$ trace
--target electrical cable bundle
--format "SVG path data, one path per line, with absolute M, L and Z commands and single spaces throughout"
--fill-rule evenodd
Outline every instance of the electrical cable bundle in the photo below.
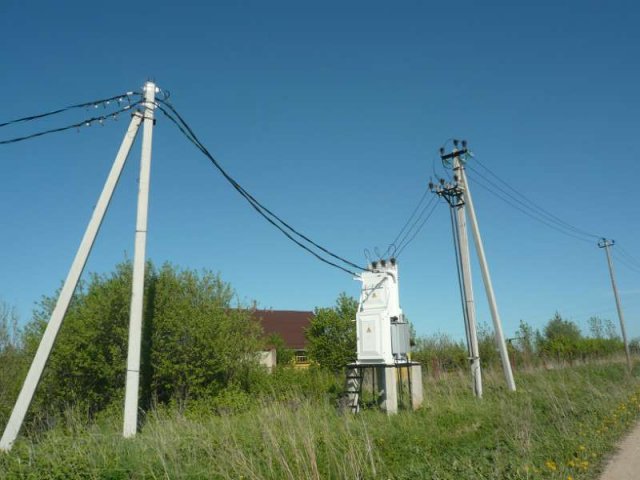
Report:
M 184 119 L 170 103 L 162 99 L 158 99 L 156 106 L 171 122 L 175 124 L 184 136 L 210 160 L 215 167 L 240 195 L 266 220 L 294 243 L 321 261 L 352 275 L 357 275 L 354 271 L 324 257 L 323 254 L 327 255 L 347 266 L 363 271 L 367 269 L 336 254 L 315 242 L 297 230 L 260 202 L 237 182 L 234 178 L 230 176 L 222 166 L 210 153 L 200 141 Z M 313 250 L 318 250 L 322 253 Z
M 438 198 L 433 195 L 417 216 L 416 215 L 429 191 L 426 189 L 421 199 L 392 243 L 387 251 L 393 248 L 394 250 L 393 256 L 398 257 L 404 250 L 417 236 L 421 231 L 440 203 Z M 414 217 L 416 218 L 408 229 L 408 227 Z
M 127 111 L 143 102 L 139 100 L 131 102 L 131 97 L 140 96 L 138 92 L 126 92 L 126 93 L 106 98 L 76 104 L 61 108 L 51 111 L 19 118 L 1 123 L 0 128 L 21 123 L 38 120 L 72 110 L 76 109 L 92 107 L 97 108 L 102 105 L 105 109 L 112 105 L 118 105 L 119 109 L 111 112 L 98 115 L 67 125 L 40 131 L 26 135 L 2 140 L 0 140 L 0 145 L 16 143 L 49 134 L 61 132 L 72 129 L 77 129 L 97 123 L 102 124 L 109 119 L 115 119 L 118 115 Z M 124 106 L 121 105 L 126 102 Z

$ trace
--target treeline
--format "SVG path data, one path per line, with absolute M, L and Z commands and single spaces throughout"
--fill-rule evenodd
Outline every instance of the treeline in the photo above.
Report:
M 515 367 L 532 367 L 608 358 L 624 353 L 624 345 L 612 320 L 591 317 L 588 321 L 588 333 L 584 334 L 575 322 L 565 319 L 557 311 L 542 329 L 535 329 L 529 324 L 521 320 L 515 336 L 506 340 L 510 360 Z M 413 359 L 422 363 L 433 373 L 468 368 L 468 351 L 464 341 L 458 341 L 445 334 L 437 334 L 430 336 L 416 338 L 413 350 Z M 482 365 L 491 367 L 500 365 L 500 358 L 492 331 L 487 324 L 481 324 L 478 330 L 478 341 L 481 361 Z M 633 353 L 640 353 L 640 339 L 635 339 L 629 344 Z

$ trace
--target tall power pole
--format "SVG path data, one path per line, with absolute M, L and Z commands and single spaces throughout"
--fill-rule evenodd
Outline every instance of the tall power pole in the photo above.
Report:
M 479 390 L 476 384 L 475 369 L 480 370 L 479 356 L 476 365 L 474 360 L 478 354 L 475 309 L 470 269 L 468 242 L 466 227 L 466 212 L 468 211 L 485 289 L 491 313 L 494 328 L 496 345 L 499 352 L 507 385 L 509 390 L 515 391 L 516 387 L 505 341 L 492 283 L 472 198 L 465 172 L 463 159 L 469 152 L 465 141 L 462 142 L 462 149 L 458 150 L 459 141 L 454 140 L 454 150 L 446 155 L 443 148 L 440 152 L 443 162 L 449 162 L 454 173 L 453 182 L 448 183 L 441 179 L 439 187 L 430 186 L 435 193 L 446 199 L 452 209 L 456 209 L 456 220 L 453 224 L 460 270 L 459 277 L 462 284 L 461 293 L 471 360 L 472 375 L 474 375 L 474 392 L 481 397 L 482 389 L 480 375 L 476 376 L 480 382 Z
M 142 146 L 139 181 L 137 215 L 135 236 L 130 313 L 129 338 L 125 395 L 123 431 L 123 437 L 131 437 L 136 434 L 137 426 L 142 328 L 143 304 L 147 226 L 151 157 L 152 138 L 154 119 L 156 84 L 147 81 L 144 88 L 144 117 Z
M 471 268 L 466 220 L 464 193 L 462 186 L 457 182 L 451 184 L 441 181 L 440 185 L 435 189 L 435 193 L 444 198 L 449 203 L 452 213 L 452 226 L 458 272 L 463 313 L 472 380 L 472 388 L 475 396 L 481 398 L 483 393 L 481 367 L 477 335 L 476 313 L 472 282 Z M 450 157 L 453 161 L 453 168 L 455 173 L 460 167 L 459 152 L 455 148 Z
M 476 251 L 481 268 L 482 276 L 486 295 L 489 305 L 493 323 L 496 346 L 500 354 L 502 364 L 507 386 L 510 391 L 515 391 L 516 387 L 504 336 L 492 282 L 476 215 L 475 210 L 464 167 L 461 165 L 459 169 L 460 175 L 460 179 L 463 185 L 465 202 L 469 212 L 476 249 Z
M 122 172 L 131 148 L 142 122 L 142 114 L 135 112 L 104 185 L 64 283 L 39 345 L 0 441 L 0 451 L 9 451 L 13 444 L 19 432 L 48 359 L 77 285 L 86 264 L 88 258 Z
M 631 371 L 632 365 L 630 354 L 630 351 L 627 339 L 624 317 L 619 296 L 610 252 L 610 248 L 615 244 L 615 241 L 602 238 L 598 243 L 599 247 L 605 250 L 607 259 L 611 282 L 616 304 L 617 311 L 619 319 L 621 331 L 623 339 L 626 357 L 628 370 Z
M 135 241 L 132 298 L 130 316 L 129 349 L 125 403 L 124 425 L 123 436 L 128 437 L 136 434 L 137 420 L 139 375 L 140 361 L 145 255 L 152 133 L 154 118 L 156 84 L 147 81 L 144 88 L 144 112 L 134 112 L 129 126 L 97 202 L 57 300 L 54 308 L 0 441 L 0 451 L 10 451 L 20 430 L 36 389 L 38 385 L 77 285 L 87 261 L 140 126 L 143 125 L 143 134 Z

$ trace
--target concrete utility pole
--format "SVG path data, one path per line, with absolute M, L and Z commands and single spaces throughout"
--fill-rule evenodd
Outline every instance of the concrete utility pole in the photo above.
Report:
M 472 388 L 475 396 L 481 398 L 483 393 L 481 367 L 477 336 L 476 313 L 473 291 L 468 238 L 466 224 L 466 219 L 464 195 L 464 191 L 461 184 L 456 181 L 452 183 L 446 183 L 442 179 L 440 185 L 435 188 L 435 193 L 444 198 L 450 206 L 452 217 L 452 226 L 456 259 L 458 266 L 458 276 L 460 284 L 460 290 L 467 343 L 472 381 Z M 448 159 L 452 159 L 455 176 L 460 168 L 459 152 L 456 148 L 448 155 Z M 433 184 L 429 185 L 433 189 Z
M 464 301 L 468 325 L 469 337 L 470 362 L 474 394 L 481 399 L 483 393 L 482 382 L 481 368 L 477 334 L 476 311 L 473 290 L 468 236 L 466 222 L 466 215 L 464 190 L 462 189 L 458 198 L 458 203 L 455 207 L 455 215 L 457 226 L 458 248 L 463 285 Z M 454 172 L 459 172 L 461 167 L 459 157 L 455 155 L 453 163 L 453 168 Z
M 469 212 L 475 242 L 476 250 L 481 268 L 483 281 L 487 298 L 490 308 L 494 328 L 496 345 L 499 351 L 504 374 L 509 391 L 515 391 L 516 387 L 505 341 L 490 274 L 481 237 L 473 202 L 464 167 L 462 164 L 459 169 L 460 177 L 464 191 L 464 196 Z
M 124 414 L 123 436 L 128 438 L 136 435 L 137 425 L 142 327 L 146 240 L 147 230 L 149 186 L 150 180 L 151 153 L 154 119 L 156 84 L 147 81 L 144 88 L 144 117 L 142 147 L 139 181 L 138 201 L 134 253 L 128 351 Z
M 445 154 L 444 149 L 439 152 L 444 163 L 449 161 L 454 173 L 453 183 L 448 183 L 441 179 L 438 187 L 430 183 L 430 188 L 437 194 L 446 199 L 450 206 L 455 212 L 455 221 L 453 225 L 459 263 L 462 299 L 466 325 L 467 338 L 470 354 L 472 374 L 474 381 L 474 393 L 478 396 L 482 396 L 482 389 L 479 356 L 477 342 L 477 332 L 469 256 L 468 241 L 466 226 L 466 211 L 468 210 L 477 253 L 481 268 L 483 280 L 494 327 L 496 345 L 499 351 L 507 385 L 509 390 L 515 391 L 516 387 L 505 341 L 490 274 L 486 258 L 471 194 L 465 172 L 463 159 L 469 152 L 465 141 L 462 142 L 462 149 L 458 150 L 459 141 L 454 140 L 454 148 L 452 152 Z
M 72 297 L 89 255 L 108 207 L 142 120 L 142 114 L 135 112 L 132 119 L 95 207 L 75 257 L 69 271 L 31 365 L 0 442 L 0 451 L 9 451 L 17 437 L 51 351 Z
M 614 272 L 613 265 L 610 253 L 610 248 L 615 244 L 615 240 L 607 240 L 606 238 L 602 238 L 598 243 L 598 247 L 605 249 L 608 265 L 612 287 L 616 303 L 617 310 L 624 344 L 628 370 L 632 371 L 632 364 L 630 355 L 630 351 L 627 339 L 624 317 L 618 292 Z

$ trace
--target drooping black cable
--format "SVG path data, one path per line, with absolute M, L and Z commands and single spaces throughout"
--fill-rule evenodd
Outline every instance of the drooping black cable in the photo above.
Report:
M 345 272 L 355 276 L 356 273 L 324 258 L 296 239 L 291 235 L 294 234 L 302 238 L 315 247 L 345 263 L 361 270 L 366 270 L 366 269 L 335 254 L 314 242 L 296 230 L 278 216 L 265 207 L 250 194 L 234 179 L 230 176 L 197 138 L 193 132 L 175 110 L 175 109 L 166 102 L 160 100 L 161 103 L 171 109 L 180 120 L 177 120 L 158 103 L 157 107 L 168 119 L 174 123 L 187 139 L 192 143 L 208 158 L 224 177 L 248 202 L 259 214 L 288 238 L 296 244 L 321 261 Z M 280 222 L 285 228 L 284 228 L 276 222 Z
M 475 176 L 470 176 L 474 181 L 474 185 L 477 184 L 490 193 L 503 201 L 513 208 L 519 211 L 529 217 L 563 234 L 586 243 L 593 244 L 593 242 L 583 237 L 562 229 L 556 224 L 552 223 L 540 215 L 521 207 L 509 200 L 509 198 L 503 194 L 502 195 L 498 193 L 492 188 L 484 184 Z
M 405 248 L 413 241 L 423 228 L 436 209 L 439 204 L 438 198 L 434 195 L 429 203 L 425 208 L 416 222 L 407 233 L 411 232 L 413 229 L 413 233 L 409 238 L 405 237 L 398 246 L 396 256 L 397 258 Z M 427 209 L 433 202 L 433 206 L 426 216 L 422 216 Z M 417 221 L 421 220 L 421 222 L 417 228 L 414 226 L 418 225 Z
M 91 106 L 96 106 L 102 104 L 106 106 L 109 102 L 114 101 L 118 102 L 128 98 L 134 95 L 142 95 L 137 92 L 126 92 L 126 93 L 107 98 L 77 104 L 65 107 L 44 113 L 24 117 L 8 121 L 0 124 L 0 128 L 13 124 L 39 119 L 58 114 L 69 110 Z
M 313 245 L 315 247 L 336 259 L 341 261 L 348 265 L 361 270 L 367 270 L 367 269 L 344 258 L 335 254 L 323 247 L 292 227 L 285 221 L 261 203 L 247 191 L 236 182 L 222 167 L 208 151 L 199 140 L 193 131 L 172 105 L 164 100 L 159 100 L 162 104 L 166 106 L 177 116 L 181 123 L 190 134 L 192 140 L 198 145 L 201 150 L 212 162 L 216 167 L 235 188 L 239 188 L 245 198 L 250 199 L 264 211 L 275 219 L 294 234 Z
M 352 275 L 356 276 L 356 273 L 341 266 L 322 257 L 305 245 L 294 238 L 285 230 L 273 220 L 266 215 L 261 208 L 261 205 L 254 200 L 251 196 L 247 194 L 246 190 L 242 187 L 230 177 L 224 176 L 232 185 L 248 202 L 255 210 L 289 239 L 321 261 Z M 161 106 L 157 106 L 181 131 L 205 156 L 209 156 L 208 152 L 204 147 L 200 145 L 193 139 L 191 137 Z
M 69 125 L 38 132 L 28 135 L 0 141 L 0 145 L 15 143 L 31 139 L 52 133 L 56 133 L 72 129 L 90 125 L 95 122 L 103 122 L 110 118 L 114 118 L 119 114 L 127 111 L 143 102 L 139 101 L 123 107 L 124 108 L 108 114 L 83 120 L 83 121 Z
M 481 162 L 476 159 L 476 163 L 492 176 L 499 182 L 516 195 L 523 200 L 519 200 L 487 178 L 471 165 L 467 162 L 466 168 L 470 169 L 483 178 L 488 182 L 519 203 L 527 208 L 538 211 L 541 216 L 545 216 L 550 221 L 557 224 L 561 227 L 572 231 L 577 234 L 592 238 L 602 238 L 602 236 L 591 233 L 577 227 L 562 219 L 536 203 L 527 197 L 496 174 Z

